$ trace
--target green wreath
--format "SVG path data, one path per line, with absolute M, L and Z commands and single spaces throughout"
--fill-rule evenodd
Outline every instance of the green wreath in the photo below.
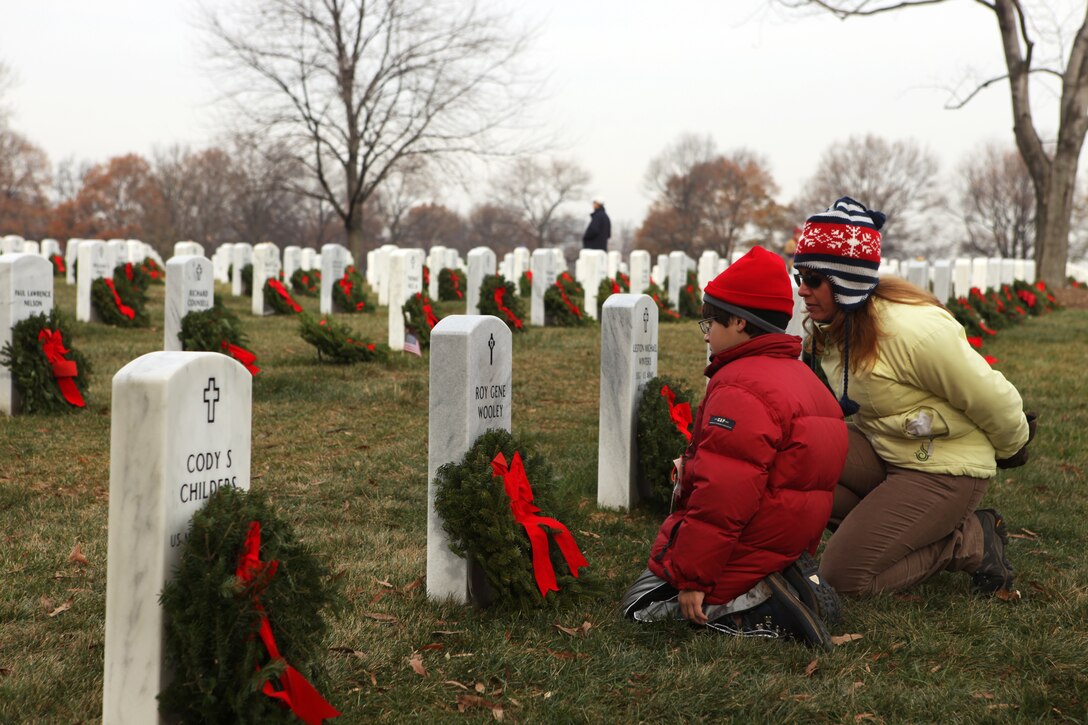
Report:
M 222 342 L 243 347 L 247 344 L 246 338 L 242 331 L 239 318 L 223 304 L 220 296 L 215 296 L 212 308 L 188 313 L 182 319 L 178 337 L 184 351 L 222 351 Z
M 413 335 L 419 342 L 421 349 L 429 348 L 429 341 L 433 327 L 440 319 L 434 307 L 433 301 L 424 292 L 414 294 L 402 307 L 405 320 L 405 329 Z M 431 315 L 426 315 L 429 308 Z
M 557 279 L 555 283 L 547 288 L 543 298 L 546 323 L 550 325 L 565 327 L 582 326 L 591 323 L 584 311 L 584 297 L 583 288 L 574 281 L 568 273 L 564 272 Z
M 11 339 L 0 351 L 0 364 L 9 369 L 22 401 L 22 412 L 28 414 L 50 414 L 70 411 L 78 408 L 66 402 L 55 376 L 52 363 L 48 360 L 39 337 L 43 330 L 58 331 L 67 350 L 63 358 L 76 364 L 76 372 L 73 381 L 80 394 L 85 398 L 91 367 L 85 356 L 71 346 L 72 336 L 67 318 L 55 309 L 50 312 L 33 315 L 11 327 Z
M 145 305 L 146 296 L 128 281 L 123 266 L 117 268 L 120 272 L 119 276 L 116 270 L 112 281 L 114 290 L 111 290 L 104 277 L 93 280 L 91 288 L 91 302 L 100 319 L 106 324 L 126 328 L 149 327 L 150 321 Z M 131 310 L 131 317 L 123 311 L 122 306 Z
M 500 275 L 487 275 L 482 280 L 478 305 L 479 315 L 492 315 L 505 322 L 512 332 L 525 332 L 527 328 L 524 321 L 525 315 L 522 299 L 517 295 L 513 284 L 507 281 Z M 501 287 L 504 291 L 502 295 L 502 306 L 506 309 L 500 309 L 495 297 L 497 292 Z
M 508 431 L 493 429 L 482 435 L 459 462 L 443 465 L 435 474 L 435 508 L 449 537 L 449 548 L 481 570 L 490 588 L 490 597 L 496 606 L 514 608 L 556 607 L 575 601 L 592 590 L 593 583 L 583 570 L 577 579 L 573 576 L 549 533 L 549 552 L 559 589 L 542 598 L 534 577 L 531 545 L 523 526 L 515 520 L 503 480 L 492 476 L 492 460 L 500 451 L 509 463 L 517 451 L 521 452 L 527 478 L 532 489 L 533 504 L 541 509 L 541 515 L 550 516 L 553 509 L 553 475 L 550 467 L 543 457 L 519 444 Z
M 317 349 L 318 359 L 340 364 L 349 364 L 363 362 L 383 361 L 388 359 L 389 349 L 387 345 L 372 343 L 356 339 L 354 333 L 347 325 L 336 322 L 328 315 L 318 319 L 303 312 L 300 316 L 300 337 Z
M 151 283 L 160 284 L 165 284 L 165 272 L 153 258 L 147 257 L 138 267 L 149 276 Z
M 439 301 L 451 301 L 463 299 L 463 292 L 461 288 L 463 277 L 456 270 L 449 268 L 442 268 L 439 273 Z
M 174 678 L 158 696 L 160 712 L 177 715 L 182 722 L 231 723 L 299 722 L 296 716 L 260 690 L 266 681 L 283 673 L 285 661 L 301 673 L 319 692 L 328 693 L 330 684 L 323 662 L 329 629 L 323 614 L 340 611 L 344 603 L 329 570 L 276 514 L 261 493 L 224 486 L 217 489 L 191 520 L 174 576 L 164 587 L 161 597 L 165 626 L 165 657 L 174 670 Z M 255 520 L 260 526 L 260 562 L 278 562 L 274 571 L 246 584 L 235 575 L 250 526 Z M 257 631 L 261 620 L 260 603 L 283 659 L 273 663 Z
M 665 385 L 675 394 L 675 404 L 692 403 L 691 392 L 680 381 L 664 376 L 657 376 L 646 383 L 639 401 L 637 415 L 638 483 L 640 494 L 656 511 L 668 511 L 672 502 L 673 483 L 670 479 L 673 468 L 673 460 L 682 455 L 688 444 L 687 438 L 681 433 L 670 417 L 668 402 L 660 392 Z
M 262 292 L 266 304 L 273 310 L 274 314 L 281 315 L 288 315 L 300 313 L 302 310 L 301 306 L 290 296 L 285 287 L 281 287 L 286 295 L 286 297 L 272 288 L 272 284 L 273 278 L 269 278 L 265 282 Z
M 967 336 L 992 335 L 996 332 L 987 326 L 977 310 L 966 297 L 958 297 L 952 296 L 946 304 L 946 308 L 965 329 Z
M 532 285 L 532 274 L 531 270 L 525 270 L 522 274 L 518 281 L 519 293 L 521 297 L 531 297 Z
M 253 276 L 253 268 L 252 264 L 246 264 L 241 269 L 242 295 L 248 297 L 252 296 Z
M 702 294 L 698 286 L 698 279 L 695 271 L 689 271 L 687 277 L 685 286 L 680 290 L 679 307 L 679 313 L 681 317 L 698 320 L 702 318 L 702 304 L 703 306 Z
M 665 293 L 655 282 L 651 281 L 649 285 L 643 293 L 651 297 L 657 306 L 659 311 L 659 320 L 666 322 L 677 322 L 681 320 L 681 316 L 673 307 L 671 302 Z
M 291 289 L 293 293 L 309 297 L 314 297 L 319 295 L 320 289 L 321 271 L 297 269 L 292 274 L 290 280 Z
M 363 277 L 356 272 L 351 266 L 345 272 L 343 276 L 332 285 L 332 300 L 336 309 L 349 313 L 364 312 L 368 313 L 374 311 L 375 307 L 370 304 L 365 291 L 365 283 Z
M 141 265 L 135 265 L 131 263 L 126 263 L 116 267 L 114 271 L 114 279 L 116 284 L 126 283 L 146 299 L 146 294 L 152 283 L 152 278 L 150 272 Z

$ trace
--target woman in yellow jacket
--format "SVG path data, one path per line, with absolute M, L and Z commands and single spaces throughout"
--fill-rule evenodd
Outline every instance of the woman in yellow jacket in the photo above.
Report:
M 943 570 L 969 572 L 977 592 L 988 593 L 1012 589 L 1014 574 L 1006 556 L 1007 532 L 1003 517 L 992 509 L 976 510 L 997 468 L 1021 465 L 1027 460 L 1026 446 L 1034 432 L 1034 416 L 1024 414 L 1020 393 L 967 343 L 964 330 L 934 296 L 897 277 L 878 278 L 882 215 L 847 197 L 805 222 L 793 260 L 800 293 L 808 311 L 809 343 L 833 388 L 841 386 L 840 404 L 850 420 L 848 459 L 836 490 L 829 528 L 835 532 L 826 545 L 820 571 L 837 590 L 853 595 L 903 590 Z

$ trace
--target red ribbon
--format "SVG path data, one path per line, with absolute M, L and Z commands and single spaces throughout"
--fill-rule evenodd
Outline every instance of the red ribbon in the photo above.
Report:
M 277 690 L 272 679 L 265 681 L 262 690 L 264 694 L 281 702 L 308 725 L 321 725 L 323 720 L 337 717 L 341 714 L 332 707 L 302 675 L 290 665 L 284 662 L 284 671 L 278 678 L 281 689 Z M 283 660 L 275 642 L 269 621 L 263 607 L 257 599 L 261 590 L 267 587 L 278 567 L 278 561 L 261 562 L 259 557 L 260 539 L 260 525 L 258 521 L 251 521 L 249 527 L 243 552 L 236 570 L 236 576 L 246 585 L 257 579 L 253 592 L 255 608 L 260 615 L 259 635 L 272 660 Z
M 494 300 L 499 310 L 504 313 L 507 317 L 514 325 L 516 329 L 523 329 L 523 322 L 515 314 L 512 310 L 504 306 L 503 302 L 506 289 L 502 286 L 495 288 L 494 295 Z
M 123 303 L 115 287 L 113 280 L 107 277 L 103 279 L 106 285 L 111 292 L 113 296 L 116 307 L 121 314 L 129 320 L 133 320 L 135 316 L 135 311 Z
M 621 293 L 621 289 L 619 284 L 613 279 L 611 282 L 612 292 L 613 294 L 617 294 Z
M 1036 296 L 1030 292 L 1026 290 L 1020 290 L 1016 293 L 1022 301 L 1029 307 L 1035 307 L 1036 303 Z
M 420 294 L 419 294 L 422 304 L 422 309 L 426 317 L 426 320 L 429 328 L 433 329 L 439 320 L 435 314 L 429 301 Z
M 52 256 L 52 262 L 56 265 L 58 272 L 62 273 L 66 273 L 66 270 L 63 257 L 58 254 Z
M 51 366 L 54 377 L 63 396 L 69 404 L 78 407 L 85 407 L 85 402 L 74 380 L 78 373 L 76 362 L 65 358 L 69 351 L 63 344 L 62 335 L 59 329 L 55 331 L 43 328 L 39 333 L 38 340 L 41 344 L 44 355 Z
M 133 281 L 133 266 L 131 262 L 125 264 L 124 270 L 126 277 L 130 282 Z
M 982 348 L 983 342 L 981 336 L 970 336 L 966 338 L 968 342 L 973 348 L 978 349 Z
M 582 554 L 567 527 L 554 518 L 538 516 L 540 509 L 532 504 L 533 496 L 519 452 L 515 452 L 509 467 L 503 454 L 499 452 L 492 461 L 493 477 L 502 477 L 505 490 L 510 500 L 511 510 L 517 523 L 524 527 L 531 543 L 534 577 L 542 597 L 546 596 L 547 592 L 559 590 L 549 551 L 548 533 L 546 529 L 550 529 L 572 575 L 577 578 L 579 568 L 588 566 L 588 562 Z
M 277 293 L 286 301 L 293 311 L 297 313 L 302 311 L 302 308 L 293 299 L 281 283 L 274 278 L 269 278 L 267 282 L 271 290 Z
M 564 288 L 560 281 L 556 281 L 555 286 L 560 290 L 563 301 L 569 310 L 580 319 L 582 316 L 581 310 L 571 303 L 565 292 Z M 569 280 L 569 276 L 564 272 L 564 276 Z
M 242 364 L 253 376 L 260 372 L 260 368 L 253 364 L 256 358 L 256 354 L 243 348 L 232 344 L 225 340 L 221 342 L 221 347 L 229 355 Z
M 454 290 L 458 299 L 462 299 L 463 297 L 462 293 L 459 287 L 459 278 L 457 274 L 451 271 L 450 277 Z
M 686 402 L 679 404 L 675 404 L 675 393 L 665 384 L 661 389 L 660 394 L 665 398 L 668 405 L 670 418 L 679 431 L 690 442 L 692 438 L 692 434 L 690 428 L 693 421 L 690 403 Z

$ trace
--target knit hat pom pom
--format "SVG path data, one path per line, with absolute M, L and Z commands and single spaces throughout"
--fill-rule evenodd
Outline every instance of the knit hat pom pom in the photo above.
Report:
M 868 213 L 872 221 L 874 226 L 877 231 L 881 230 L 886 220 L 886 216 L 882 211 L 869 210 Z

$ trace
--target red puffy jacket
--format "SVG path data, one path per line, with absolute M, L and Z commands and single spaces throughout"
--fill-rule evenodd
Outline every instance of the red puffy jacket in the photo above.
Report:
M 765 334 L 718 353 L 704 372 L 711 380 L 696 416 L 693 437 L 685 453 L 678 503 L 660 529 L 648 565 L 652 572 L 678 589 L 705 591 L 704 604 L 723 604 L 747 591 L 768 574 L 782 570 L 807 550 L 814 553 L 831 512 L 833 493 L 847 454 L 847 431 L 839 405 L 830 392 L 800 359 L 800 338 L 782 334 Z

